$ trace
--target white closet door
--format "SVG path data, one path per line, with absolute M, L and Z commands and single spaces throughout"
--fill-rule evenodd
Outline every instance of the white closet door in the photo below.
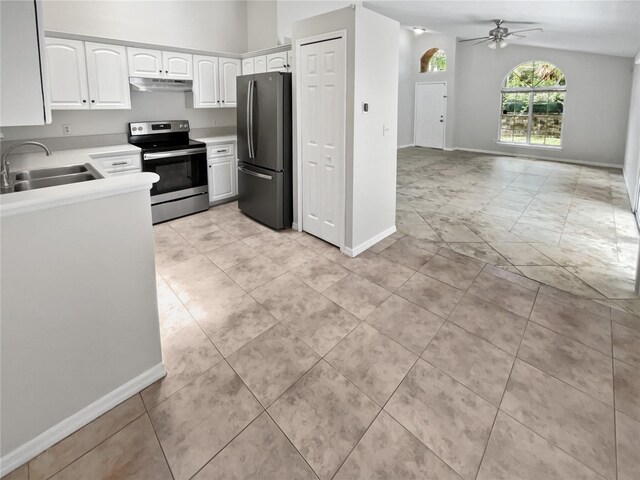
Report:
M 75 109 L 89 109 L 89 100 L 84 45 L 82 41 L 70 40 L 46 37 L 47 70 L 51 106 L 52 110 Z
M 213 57 L 194 55 L 194 73 L 193 90 L 194 108 L 215 108 L 220 106 L 220 91 L 218 66 L 219 62 L 218 58 Z
M 85 42 L 85 46 L 87 66 L 87 75 L 89 86 L 91 109 L 131 109 L 127 55 L 125 46 Z
M 344 112 L 345 86 L 344 43 L 343 38 L 302 46 L 299 64 L 301 79 L 301 129 L 302 151 L 303 229 L 308 232 L 330 243 L 340 246 L 342 242 L 344 215 L 344 201 L 342 194 L 344 167 Z

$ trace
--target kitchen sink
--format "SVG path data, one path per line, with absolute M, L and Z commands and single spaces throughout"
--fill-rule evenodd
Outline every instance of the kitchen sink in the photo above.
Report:
M 87 164 L 73 165 L 60 167 L 36 169 L 19 172 L 12 174 L 14 180 L 11 187 L 2 190 L 2 193 L 7 193 L 24 191 L 49 187 L 89 181 L 103 178 L 88 162 Z
M 20 172 L 16 173 L 15 180 L 20 181 L 38 179 L 50 177 L 56 177 L 64 175 L 74 174 L 87 172 L 88 170 L 87 166 L 83 165 L 71 165 L 69 166 L 51 168 L 45 168 Z

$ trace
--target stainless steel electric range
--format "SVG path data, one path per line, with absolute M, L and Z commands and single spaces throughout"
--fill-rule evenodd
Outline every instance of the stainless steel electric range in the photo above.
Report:
M 189 121 L 142 122 L 129 123 L 128 142 L 142 149 L 142 171 L 157 173 L 161 179 L 151 188 L 152 219 L 154 224 L 201 211 L 207 210 L 209 206 L 206 144 L 189 138 Z

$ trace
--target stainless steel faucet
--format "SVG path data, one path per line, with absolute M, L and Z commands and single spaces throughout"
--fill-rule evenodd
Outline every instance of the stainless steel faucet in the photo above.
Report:
M 8 155 L 16 148 L 26 145 L 31 145 L 41 147 L 45 152 L 47 156 L 52 156 L 51 152 L 47 146 L 39 142 L 32 141 L 20 142 L 22 143 L 15 144 L 9 147 L 2 156 L 1 161 L 1 174 L 2 188 L 7 188 L 11 186 L 10 175 L 10 164 L 7 160 Z

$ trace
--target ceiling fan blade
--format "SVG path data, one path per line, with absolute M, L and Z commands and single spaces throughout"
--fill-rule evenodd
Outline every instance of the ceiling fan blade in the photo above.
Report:
M 481 37 L 466 39 L 458 40 L 459 44 L 460 43 L 472 41 L 484 39 L 489 39 L 493 37 L 484 36 L 486 37 Z
M 510 34 L 506 36 L 512 36 L 522 38 L 526 38 L 526 36 L 518 34 Z
M 513 35 L 518 33 L 534 31 L 543 31 L 543 29 L 538 27 L 538 28 L 527 29 L 510 32 L 509 31 L 508 35 Z
M 493 37 L 489 37 L 484 40 L 482 40 L 473 44 L 474 45 L 476 45 L 481 44 L 485 42 L 494 40 Z

